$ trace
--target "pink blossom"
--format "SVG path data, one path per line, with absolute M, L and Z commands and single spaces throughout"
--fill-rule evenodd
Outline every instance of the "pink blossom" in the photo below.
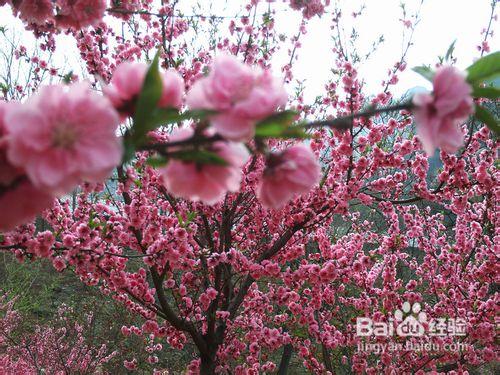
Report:
M 320 174 L 320 168 L 315 156 L 309 148 L 301 145 L 296 145 L 280 153 L 269 155 L 267 162 L 267 166 L 264 172 L 257 194 L 263 205 L 269 208 L 280 208 L 296 195 L 308 192 L 313 186 L 319 182 Z
M 142 63 L 126 62 L 119 65 L 116 69 L 109 85 L 103 90 L 115 107 L 123 116 L 133 116 L 135 109 L 135 103 L 142 89 L 148 66 Z M 162 95 L 159 101 L 158 106 L 163 108 L 172 107 L 177 109 L 181 107 L 184 90 L 184 82 L 181 76 L 175 71 L 171 69 L 161 73 L 163 84 L 163 88 Z
M 455 152 L 463 143 L 463 134 L 460 128 L 461 123 L 466 120 L 469 115 L 473 113 L 473 101 L 471 95 L 471 87 L 467 84 L 463 73 L 453 67 L 441 67 L 436 72 L 433 82 L 434 91 L 432 94 L 428 93 L 419 93 L 415 95 L 413 102 L 417 107 L 414 111 L 415 119 L 417 123 L 417 132 L 427 154 L 431 156 L 434 152 L 435 148 L 440 148 L 449 153 Z
M 14 182 L 14 180 L 23 174 L 22 169 L 18 168 L 14 166 L 8 161 L 6 152 L 7 146 L 7 131 L 4 124 L 4 118 L 8 109 L 18 104 L 11 101 L 8 105 L 5 101 L 0 101 L 0 186 L 7 186 Z
M 100 181 L 106 178 L 114 167 L 120 163 L 122 152 L 121 142 L 115 133 L 119 120 L 118 115 L 107 99 L 93 92 L 84 83 L 69 87 L 60 85 L 56 86 L 47 86 L 40 89 L 38 94 L 30 98 L 22 106 L 18 106 L 7 112 L 5 119 L 5 125 L 9 133 L 7 139 L 8 144 L 7 157 L 12 164 L 23 169 L 35 187 L 56 194 L 69 193 L 80 181 Z
M 140 9 L 142 5 L 140 0 L 120 0 L 122 1 L 112 3 L 114 9 L 124 10 L 129 12 L 136 11 Z M 112 14 L 116 17 L 127 19 L 130 18 L 130 14 L 128 14 L 124 12 L 123 14 L 119 13 Z
M 303 15 L 305 19 L 310 19 L 316 15 L 320 16 L 325 12 L 324 6 L 320 0 L 290 0 L 290 7 L 293 9 L 298 10 L 302 9 Z
M 394 118 L 370 119 L 364 116 L 355 122 L 355 133 L 313 129 L 314 138 L 307 142 L 315 155 L 321 158 L 321 183 L 280 210 L 265 210 L 256 201 L 264 163 L 257 157 L 243 169 L 243 181 L 237 194 L 229 194 L 215 207 L 172 198 L 158 189 L 162 178 L 157 169 L 146 167 L 147 153 L 142 153 L 124 170 L 110 194 L 103 184 L 84 184 L 75 199 L 54 200 L 52 207 L 43 213 L 43 228 L 29 224 L 0 235 L 0 248 L 27 263 L 42 257 L 72 273 L 127 311 L 112 323 L 117 330 L 125 323 L 124 338 L 140 345 L 132 353 L 122 352 L 120 362 L 101 367 L 94 352 L 83 345 L 96 338 L 86 324 L 79 324 L 80 337 L 54 319 L 59 328 L 47 337 L 48 325 L 35 335 L 14 335 L 20 345 L 4 345 L 2 321 L 0 317 L 0 373 L 17 374 L 35 373 L 42 368 L 51 373 L 97 373 L 121 365 L 126 357 L 131 369 L 161 373 L 168 364 L 149 365 L 158 357 L 178 351 L 176 368 L 185 368 L 187 373 L 232 373 L 236 375 L 275 373 L 280 355 L 291 348 L 297 373 L 328 374 L 327 355 L 339 362 L 348 374 L 435 373 L 451 364 L 457 374 L 499 358 L 495 320 L 499 299 L 491 286 L 498 278 L 496 211 L 499 196 L 497 158 L 500 144 L 487 126 L 470 128 L 471 139 L 463 156 L 443 155 L 441 170 L 435 173 L 425 153 L 414 153 L 422 143 L 406 131 L 413 120 L 406 110 Z M 128 14 L 126 22 L 141 32 L 122 40 L 120 22 L 108 17 L 94 30 L 67 33 L 76 39 L 87 74 L 111 79 L 113 68 L 119 61 L 134 60 L 154 49 L 165 25 L 176 57 L 193 30 L 185 18 L 175 18 L 163 25 L 161 17 Z M 349 350 L 364 340 L 354 333 L 357 317 L 368 317 L 374 322 L 388 322 L 404 302 L 419 302 L 427 316 L 426 339 L 442 347 L 432 352 L 397 350 L 380 354 Z M 344 57 L 344 51 L 334 46 L 330 64 L 340 70 L 340 79 L 325 83 L 324 94 L 310 105 L 299 92 L 293 102 L 304 118 L 318 119 L 333 114 L 357 113 L 371 105 L 379 108 L 391 104 L 391 91 L 367 98 L 362 82 L 363 78 Z M 245 37 L 239 46 L 238 35 L 244 33 L 260 0 L 247 0 L 244 16 L 234 18 L 233 38 L 222 35 L 215 49 L 244 53 L 249 61 L 265 64 L 275 60 L 281 37 L 273 20 L 255 23 L 251 43 Z M 30 25 L 43 49 L 28 85 L 13 84 L 14 96 L 21 98 L 37 86 L 57 40 L 55 27 Z M 465 318 L 465 336 L 428 336 L 431 320 Z M 199 74 L 212 52 L 202 49 L 178 66 L 188 83 Z M 138 4 L 146 11 L 169 17 L 181 10 L 171 2 L 147 1 Z M 5 182 L 27 177 L 23 168 L 11 165 L 4 148 Z M 294 62 L 282 68 L 290 81 L 301 67 Z M 373 341 L 390 345 L 402 342 L 396 333 Z M 345 16 L 346 9 L 335 7 L 330 15 L 334 24 Z M 282 142 L 269 140 L 269 149 L 280 156 Z M 459 342 L 467 349 L 454 351 L 439 344 Z M 292 36 L 286 44 L 299 48 L 303 36 Z M 31 54 L 22 45 L 15 52 L 23 60 Z M 28 363 L 28 367 L 10 367 L 9 359 Z M 303 22 L 297 31 L 310 33 L 312 24 Z M 281 164 L 270 158 L 267 173 Z M 111 7 L 126 7 L 121 1 L 107 1 Z M 0 206 L 0 215 L 10 215 L 10 207 Z M 70 347 L 59 340 L 61 336 L 72 339 Z M 168 142 L 160 132 L 153 142 Z M 159 326 L 147 329 L 148 321 L 155 321 Z M 166 297 L 172 308 L 158 302 Z M 294 186 L 283 178 L 284 189 Z M 210 151 L 210 144 L 203 142 L 202 148 Z M 394 76 L 395 65 L 385 82 Z M 445 182 L 444 189 L 431 189 Z M 269 39 L 269 48 L 260 48 Z
M 196 82 L 188 94 L 187 101 L 188 106 L 193 109 L 207 109 L 219 112 L 211 118 L 211 124 L 221 136 L 234 141 L 246 141 L 253 137 L 256 123 L 275 112 L 278 108 L 284 106 L 287 100 L 287 95 L 281 82 L 276 81 L 267 70 L 254 69 L 240 62 L 233 56 L 223 55 L 216 58 L 210 74 Z
M 406 28 L 410 28 L 412 27 L 412 23 L 411 20 L 401 19 L 400 20 Z
M 19 2 L 13 2 L 15 11 L 19 11 L 20 15 L 20 18 L 24 20 L 29 23 L 34 23 L 40 25 L 53 18 L 53 6 L 51 0 L 23 0 Z
M 130 361 L 126 360 L 124 360 L 124 366 L 126 369 L 131 371 L 137 369 L 137 361 L 134 357 L 134 359 Z
M 478 49 L 481 51 L 483 51 L 487 53 L 491 52 L 490 51 L 490 47 L 489 44 L 487 40 L 484 40 L 481 45 Z
M 88 26 L 92 26 L 98 23 L 103 17 L 106 10 L 106 0 L 57 0 L 57 4 L 59 7 L 59 13 L 57 16 L 57 22 L 60 27 L 72 27 L 76 29 L 80 29 Z
M 211 287 L 207 289 L 206 293 L 207 295 L 210 299 L 211 300 L 215 299 L 218 293 L 217 290 Z
M 7 139 L 8 135 L 4 125 L 4 118 L 8 109 L 14 108 L 17 104 L 11 103 L 7 104 L 0 100 L 0 213 L 0 231 L 9 230 L 32 219 L 34 216 L 50 206 L 53 200 L 52 196 L 35 188 L 31 182 L 26 177 L 22 169 L 14 166 L 7 160 Z
M 66 267 L 66 264 L 63 258 L 59 256 L 56 256 L 52 261 L 54 267 L 58 272 L 62 272 Z
M 10 230 L 19 225 L 25 223 L 34 218 L 37 213 L 41 213 L 44 209 L 49 208 L 53 201 L 53 196 L 35 188 L 32 183 L 23 178 L 11 188 L 7 189 L 0 186 L 0 210 L 2 213 L 0 216 L 0 231 Z
M 130 328 L 129 328 L 126 326 L 122 326 L 121 329 L 121 333 L 125 336 L 130 336 L 131 332 Z
M 175 160 L 171 160 L 166 167 L 161 169 L 163 181 L 167 189 L 174 195 L 196 201 L 201 201 L 209 205 L 214 204 L 221 200 L 226 192 L 235 192 L 239 190 L 241 179 L 241 168 L 246 162 L 249 156 L 248 152 L 244 146 L 236 143 L 219 141 L 214 143 L 210 150 L 223 159 L 227 161 L 228 165 L 199 164 L 195 162 Z M 192 129 L 181 129 L 172 135 L 171 140 L 176 141 L 188 138 L 192 135 Z

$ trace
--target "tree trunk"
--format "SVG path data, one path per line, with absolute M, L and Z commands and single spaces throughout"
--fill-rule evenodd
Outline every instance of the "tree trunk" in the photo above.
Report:
M 288 369 L 292 355 L 293 351 L 293 348 L 291 344 L 286 344 L 284 347 L 282 356 L 277 375 L 286 375 L 288 371 Z
M 200 373 L 200 375 L 211 375 L 215 374 L 215 370 L 216 366 L 215 359 L 207 356 L 201 356 Z
M 329 349 L 323 344 L 322 343 L 322 347 L 323 361 L 324 365 L 327 371 L 329 371 L 332 373 L 334 372 L 331 360 Z

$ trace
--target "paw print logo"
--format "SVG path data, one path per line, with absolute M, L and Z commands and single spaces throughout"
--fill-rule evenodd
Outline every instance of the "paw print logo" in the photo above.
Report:
M 423 325 L 427 320 L 427 316 L 425 312 L 421 311 L 421 306 L 417 301 L 412 305 L 408 302 L 404 302 L 401 310 L 399 309 L 396 310 L 394 315 L 396 320 L 400 322 L 396 328 L 396 332 L 398 336 L 405 337 L 409 336 L 420 337 L 424 335 L 425 329 Z

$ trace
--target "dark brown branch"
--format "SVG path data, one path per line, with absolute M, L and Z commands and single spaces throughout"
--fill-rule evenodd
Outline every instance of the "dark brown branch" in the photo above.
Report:
M 286 375 L 288 374 L 288 370 L 293 352 L 293 346 L 290 344 L 286 344 L 283 349 L 283 351 L 280 363 L 278 370 L 277 375 Z

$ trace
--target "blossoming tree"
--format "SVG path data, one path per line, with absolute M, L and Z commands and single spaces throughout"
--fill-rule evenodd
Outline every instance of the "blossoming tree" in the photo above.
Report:
M 91 313 L 87 314 L 85 325 L 80 325 L 70 320 L 73 310 L 67 306 L 60 306 L 56 320 L 52 326 L 36 326 L 33 333 L 28 337 L 18 337 L 15 332 L 21 322 L 21 315 L 13 309 L 15 299 L 5 302 L 7 296 L 1 296 L 0 301 L 0 310 L 3 316 L 0 322 L 0 345 L 2 349 L 2 355 L 0 355 L 0 366 L 2 373 L 11 374 L 34 374 L 46 372 L 53 373 L 69 373 L 92 374 L 97 372 L 99 367 L 110 360 L 117 353 L 109 351 L 105 344 L 96 349 L 85 340 L 84 332 L 90 330 L 94 318 Z
M 257 13 L 265 4 L 252 0 L 244 7 L 248 15 L 230 20 L 228 35 L 193 53 L 181 40 L 203 15 L 188 17 L 177 9 L 179 2 L 119 1 L 108 4 L 102 0 L 50 1 L 6 1 L 49 50 L 55 50 L 58 33 L 72 34 L 93 81 L 41 86 L 27 100 L 0 102 L 0 206 L 1 248 L 13 252 L 20 261 L 48 258 L 59 272 L 75 272 L 85 284 L 98 286 L 104 298 L 113 298 L 144 320 L 142 326 L 122 326 L 123 336 L 140 335 L 182 351 L 188 341 L 197 348 L 190 363 L 184 364 L 189 373 L 285 374 L 294 355 L 310 373 L 423 373 L 428 370 L 465 372 L 469 367 L 497 359 L 494 319 L 498 303 L 495 243 L 496 230 L 498 126 L 494 105 L 498 97 L 499 53 L 486 54 L 491 25 L 485 30 L 479 58 L 464 73 L 444 61 L 434 66 L 415 69 L 432 82 L 433 91 L 398 101 L 389 91 L 407 64 L 404 52 L 376 97 L 366 96 L 358 70 L 361 59 L 348 51 L 338 36 L 333 54 L 337 77 L 326 85 L 326 94 L 313 106 L 305 106 L 300 92 L 292 99 L 284 83 L 292 81 L 294 57 L 309 19 L 326 13 L 330 1 L 290 1 L 291 9 L 302 11 L 303 21 L 290 51 L 290 62 L 282 67 L 284 78 L 274 77 L 269 68 L 279 44 L 271 2 L 259 23 Z M 368 317 L 375 322 L 388 322 L 405 301 L 422 305 L 429 320 L 421 321 L 428 331 L 431 319 L 464 319 L 464 336 L 432 335 L 426 338 L 435 345 L 428 351 L 401 350 L 372 354 L 355 349 L 368 338 L 356 335 L 356 317 Z M 376 335 L 370 339 L 387 344 L 415 342 L 415 336 Z M 148 361 L 158 373 L 162 367 L 156 354 L 161 346 L 153 346 Z M 341 12 L 332 7 L 332 29 L 340 28 Z M 440 168 L 432 167 L 428 159 L 440 148 Z M 39 214 L 49 230 L 41 230 L 29 220 Z M 130 27 L 130 36 L 118 36 L 116 23 Z M 462 350 L 447 350 L 445 345 L 457 340 L 464 345 Z M 123 364 L 131 371 L 141 365 L 133 358 Z M 149 64 L 137 61 L 149 57 Z M 415 27 L 405 19 L 405 27 Z

